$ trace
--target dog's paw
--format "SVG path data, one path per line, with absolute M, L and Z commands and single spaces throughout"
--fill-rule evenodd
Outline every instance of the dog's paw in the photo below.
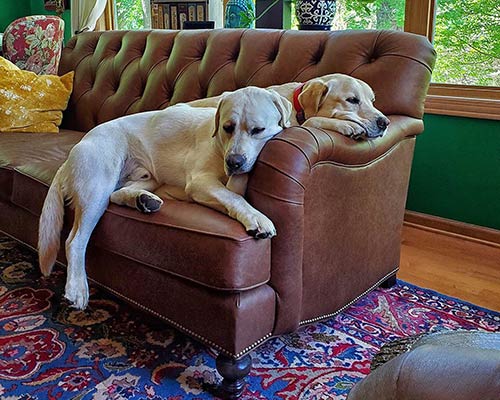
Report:
M 89 290 L 87 280 L 84 278 L 80 279 L 72 279 L 67 281 L 65 288 L 65 292 L 64 296 L 67 300 L 71 302 L 72 306 L 78 309 L 82 310 L 86 308 L 88 304 L 89 298 Z
M 151 193 L 142 193 L 136 197 L 136 208 L 140 211 L 144 213 L 150 213 L 158 211 L 162 207 L 163 201 L 159 197 Z
M 341 121 L 343 122 L 339 124 L 337 131 L 343 135 L 354 139 L 358 139 L 364 136 L 366 133 L 365 129 L 360 125 L 356 123 L 349 121 Z
M 253 215 L 249 216 L 248 220 L 244 223 L 247 233 L 257 239 L 262 239 L 271 238 L 277 234 L 275 227 L 271 220 L 264 215 L 260 213 Z
M 357 123 L 351 121 L 335 118 L 316 117 L 312 117 L 307 119 L 302 126 L 306 127 L 315 128 L 326 129 L 338 132 L 343 135 L 351 138 L 356 139 L 364 137 L 366 134 L 365 128 L 361 125 Z

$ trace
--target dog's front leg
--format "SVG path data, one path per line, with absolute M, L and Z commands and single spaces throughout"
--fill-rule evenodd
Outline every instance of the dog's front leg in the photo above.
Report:
M 256 238 L 269 238 L 276 235 L 276 230 L 271 220 L 259 211 L 252 207 L 242 196 L 227 189 L 217 178 L 210 176 L 206 176 L 195 179 L 187 185 L 186 190 L 187 194 L 196 202 L 207 206 L 222 212 L 239 221 L 245 228 L 248 233 Z
M 354 122 L 332 118 L 320 117 L 311 117 L 304 122 L 302 126 L 306 127 L 310 127 L 330 130 L 338 132 L 345 136 L 355 138 L 360 136 L 364 134 L 365 132 L 364 128 L 360 125 Z
M 152 178 L 145 180 L 141 180 L 135 181 L 117 190 L 111 194 L 110 199 L 111 202 L 118 205 L 122 205 L 137 209 L 142 212 L 147 213 L 155 212 L 159 210 L 163 203 L 162 199 L 151 192 L 160 186 L 156 180 Z

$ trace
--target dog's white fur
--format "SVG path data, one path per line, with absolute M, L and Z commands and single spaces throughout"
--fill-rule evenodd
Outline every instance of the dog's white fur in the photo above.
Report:
M 66 255 L 68 263 L 65 296 L 75 307 L 82 309 L 87 306 L 89 294 L 85 266 L 85 251 L 92 232 L 108 205 L 108 201 L 150 212 L 158 210 L 163 202 L 153 191 L 161 187 L 171 196 L 184 200 L 191 200 L 223 212 L 242 223 L 248 232 L 257 238 L 273 237 L 276 233 L 274 225 L 268 218 L 249 204 L 242 196 L 246 188 L 246 174 L 252 167 L 266 142 L 285 127 L 298 124 L 290 102 L 298 82 L 263 89 L 248 87 L 217 97 L 174 106 L 163 110 L 140 113 L 118 118 L 95 127 L 72 149 L 67 159 L 57 172 L 47 194 L 40 219 L 38 251 L 41 271 L 45 275 L 49 275 L 58 253 L 63 220 L 65 200 L 69 200 L 75 210 L 74 224 L 66 242 Z M 377 118 L 386 118 L 372 106 L 373 93 L 366 83 L 344 75 L 335 74 L 306 82 L 299 98 L 307 119 L 304 125 L 331 129 L 352 137 L 371 137 L 370 132 L 384 133 L 375 129 Z M 360 101 L 354 104 L 348 98 L 356 98 Z

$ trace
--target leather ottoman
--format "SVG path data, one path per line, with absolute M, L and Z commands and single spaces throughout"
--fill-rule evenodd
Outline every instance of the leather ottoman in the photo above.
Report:
M 500 400 L 500 333 L 490 333 L 475 331 L 448 331 L 408 338 L 384 346 L 374 359 L 373 363 L 378 364 L 379 360 L 386 358 L 388 353 L 404 349 L 407 345 L 409 350 L 402 353 L 376 368 L 373 372 L 357 384 L 349 394 L 347 400 Z

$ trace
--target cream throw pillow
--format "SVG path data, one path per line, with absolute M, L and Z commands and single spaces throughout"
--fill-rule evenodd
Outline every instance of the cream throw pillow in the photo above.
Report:
M 62 120 L 62 113 L 66 108 L 72 91 L 74 71 L 61 76 L 53 75 L 37 75 L 33 72 L 21 70 L 9 61 L 0 56 L 0 132 L 59 132 L 58 128 Z

